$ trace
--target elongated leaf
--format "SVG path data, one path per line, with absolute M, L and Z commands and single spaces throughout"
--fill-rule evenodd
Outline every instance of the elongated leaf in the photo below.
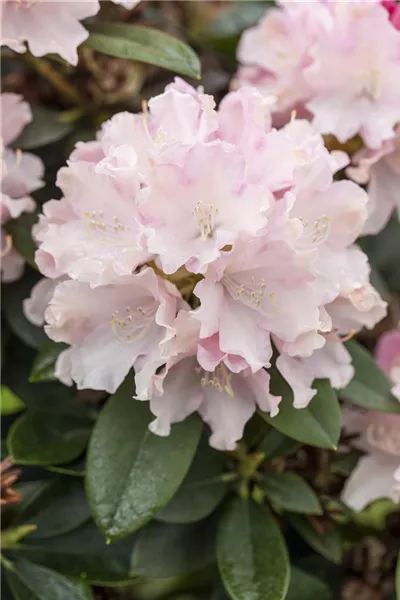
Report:
M 67 347 L 65 344 L 50 341 L 41 346 L 33 364 L 29 379 L 30 382 L 39 382 L 56 380 L 55 373 L 55 363 L 60 353 Z
M 198 521 L 208 516 L 219 505 L 227 490 L 227 484 L 222 481 L 221 476 L 226 460 L 225 454 L 213 450 L 209 445 L 207 439 L 203 438 L 195 458 L 182 484 L 172 499 L 157 515 L 157 519 L 169 523 L 189 523 Z
M 357 405 L 370 410 L 381 412 L 400 413 L 400 403 L 391 395 L 391 383 L 383 372 L 379 367 L 370 353 L 355 340 L 348 341 L 346 346 L 352 357 L 355 371 L 354 377 L 347 387 L 340 391 L 340 396 L 353 404 Z
M 146 27 L 115 23 L 99 24 L 88 26 L 90 34 L 85 44 L 97 51 L 110 55 L 155 65 L 191 77 L 200 79 L 200 62 L 194 51 L 185 43 L 161 31 Z
M 32 236 L 32 227 L 37 222 L 38 216 L 36 211 L 32 213 L 25 213 L 16 219 L 12 219 L 6 224 L 5 228 L 12 238 L 13 246 L 25 259 L 33 269 L 38 270 L 34 260 L 35 252 L 37 248 L 36 244 Z
M 287 596 L 285 600 L 332 600 L 332 594 L 328 586 L 321 580 L 300 569 L 291 567 L 291 576 L 289 588 Z
M 329 560 L 336 564 L 340 564 L 342 553 L 342 546 L 339 532 L 334 528 L 328 530 L 324 533 L 317 532 L 306 518 L 298 515 L 290 515 L 289 521 L 292 526 L 305 540 L 313 549 Z
M 98 530 L 93 521 L 90 521 L 64 534 L 48 538 L 29 540 L 29 535 L 15 554 L 29 559 L 69 576 L 76 577 L 81 577 L 93 584 L 106 585 L 118 584 L 129 580 L 130 562 L 133 544 L 132 536 L 123 540 L 107 545 L 103 535 Z
M 14 414 L 22 411 L 26 407 L 24 403 L 6 386 L 1 386 L 1 415 L 4 416 Z
M 235 498 L 231 502 L 221 520 L 217 536 L 217 549 L 218 567 L 226 588 L 233 600 L 280 600 L 285 597 L 289 581 L 289 565 L 286 547 L 279 528 L 267 507 Z
M 132 559 L 132 574 L 145 576 L 153 579 L 174 577 L 192 573 L 215 561 L 215 518 L 194 524 L 180 525 L 158 523 L 154 521 L 142 528 L 135 544 Z
M 168 503 L 184 479 L 195 453 L 201 431 L 200 421 L 194 417 L 174 426 L 169 437 L 163 438 L 153 434 L 147 429 L 152 417 L 147 403 L 133 400 L 132 383 L 127 379 L 103 410 L 94 429 L 88 452 L 86 479 L 88 495 L 94 517 L 98 525 L 111 540 L 126 536 L 146 523 L 164 506 Z
M 285 456 L 294 452 L 299 446 L 298 442 L 294 441 L 293 439 L 286 436 L 276 429 L 272 427 L 270 427 L 268 432 L 260 443 L 257 448 L 257 452 L 260 452 L 264 454 L 266 459 L 272 460 L 271 459 L 281 456 Z
M 88 422 L 69 416 L 54 414 L 45 414 L 40 411 L 31 410 L 24 413 L 12 426 L 7 440 L 9 451 L 15 462 L 28 465 L 50 465 L 67 463 L 76 458 L 83 452 L 90 434 L 90 427 Z
M 267 472 L 263 480 L 263 488 L 266 495 L 270 502 L 282 509 L 298 513 L 313 514 L 322 514 L 322 509 L 319 500 L 314 492 L 304 479 L 293 473 L 289 473 Z
M 41 147 L 57 141 L 66 136 L 73 129 L 73 123 L 65 118 L 65 114 L 35 105 L 31 106 L 33 117 L 32 121 L 24 129 L 22 133 L 13 145 L 18 148 L 25 150 Z
M 19 559 L 13 565 L 12 570 L 7 570 L 7 580 L 15 596 L 15 600 L 93 600 L 93 595 L 90 588 L 87 583 L 77 581 L 68 578 L 56 572 L 23 559 Z
M 281 395 L 282 399 L 277 416 L 272 418 L 267 413 L 262 413 L 263 418 L 281 432 L 290 437 L 303 443 L 323 448 L 336 449 L 340 433 L 340 407 L 335 393 L 327 380 L 317 380 L 313 383 L 317 393 L 306 408 L 300 409 L 293 408 L 293 395 L 291 389 L 279 374 L 274 373 L 272 388 L 274 394 Z

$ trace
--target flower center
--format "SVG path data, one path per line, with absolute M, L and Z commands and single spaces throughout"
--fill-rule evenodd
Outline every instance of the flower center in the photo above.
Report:
M 87 232 L 96 241 L 104 245 L 113 246 L 126 246 L 128 242 L 126 236 L 122 234 L 132 231 L 130 227 L 123 224 L 117 216 L 114 216 L 111 222 L 107 221 L 107 219 L 104 215 L 103 211 L 92 211 L 90 212 L 84 212 L 84 221 Z
M 381 95 L 382 91 L 382 71 L 377 69 L 369 69 L 371 70 L 363 71 L 357 73 L 357 77 L 360 81 L 361 87 L 360 95 L 366 97 L 371 100 L 374 101 L 379 99 Z
M 205 204 L 200 201 L 195 206 L 192 213 L 196 219 L 202 241 L 206 241 L 210 236 L 211 238 L 215 225 L 215 216 L 219 214 L 219 209 L 212 204 Z
M 203 370 L 203 374 L 200 380 L 201 386 L 204 388 L 208 387 L 212 387 L 220 392 L 226 392 L 229 396 L 234 397 L 234 393 L 231 384 L 232 377 L 232 373 L 228 370 L 224 363 L 220 363 L 216 368 L 214 372 L 211 372 Z M 200 368 L 195 369 L 200 373 L 202 370 Z
M 400 455 L 400 431 L 397 425 L 392 425 L 392 426 L 381 424 L 372 423 L 368 425 L 366 435 L 367 441 L 369 445 L 378 450 L 394 455 Z
M 238 281 L 232 276 L 228 275 L 223 278 L 222 283 L 233 299 L 241 301 L 245 305 L 255 309 L 265 316 L 271 316 L 271 312 L 266 310 L 266 303 L 269 309 L 275 302 L 275 294 L 272 292 L 266 294 L 266 283 L 264 277 L 258 280 L 252 275 L 250 281 Z
M 116 338 L 123 343 L 129 343 L 137 340 L 143 337 L 148 326 L 152 323 L 154 323 L 154 316 L 157 310 L 157 305 L 154 303 L 149 309 L 145 310 L 140 306 L 133 308 L 130 306 L 125 307 L 125 312 L 121 314 L 119 310 L 115 310 L 113 314 L 110 323 L 111 327 Z

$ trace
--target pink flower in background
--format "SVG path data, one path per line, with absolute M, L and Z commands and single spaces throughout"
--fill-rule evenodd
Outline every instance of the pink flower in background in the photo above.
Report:
M 357 446 L 366 452 L 366 456 L 360 459 L 357 466 L 346 483 L 343 494 L 343 500 L 350 506 L 356 510 L 361 510 L 369 503 L 379 498 L 390 497 L 396 502 L 400 502 L 400 416 L 395 414 L 387 414 L 370 411 L 363 412 L 352 410 L 345 417 L 344 427 L 351 433 L 359 433 L 360 437 L 357 441 Z M 393 383 L 392 393 L 400 402 L 400 330 L 396 329 L 386 332 L 379 338 L 376 349 L 376 360 L 379 365 Z
M 367 188 L 369 197 L 368 210 L 368 218 L 364 227 L 363 234 L 377 234 L 386 224 L 395 209 L 400 218 L 400 198 L 399 194 L 400 184 L 400 127 L 397 127 L 395 136 L 383 142 L 379 149 L 373 150 L 366 148 L 362 149 L 353 156 L 353 165 L 347 169 L 347 175 L 360 184 L 368 184 Z
M 138 400 L 148 400 L 156 418 L 150 429 L 160 435 L 168 435 L 172 424 L 197 411 L 213 431 L 209 442 L 219 449 L 233 449 L 256 407 L 275 415 L 280 401 L 269 393 L 269 369 L 273 343 L 280 353 L 277 365 L 294 392 L 294 406 L 304 408 L 316 393 L 312 386 L 314 378 L 328 378 L 335 388 L 346 386 L 353 373 L 351 358 L 340 341 L 364 326 L 371 327 L 386 314 L 386 305 L 370 284 L 367 257 L 353 244 L 365 225 L 367 194 L 352 181 L 333 181 L 334 174 L 349 162 L 346 154 L 326 151 L 321 135 L 307 122 L 294 119 L 279 131 L 271 126 L 270 100 L 248 86 L 226 96 L 217 111 L 212 97 L 178 79 L 163 92 L 149 101 L 140 115 L 120 113 L 104 124 L 95 142 L 79 143 L 57 178 L 64 198 L 47 202 L 34 232 L 38 245 L 36 260 L 41 271 L 53 280 L 64 279 L 53 291 L 41 281 L 24 307 L 29 318 L 40 323 L 44 303 L 51 298 L 45 314 L 46 330 L 52 339 L 71 344 L 58 358 L 56 373 L 63 382 L 113 392 L 133 366 Z
M 59 55 L 71 64 L 76 65 L 78 61 L 77 47 L 88 38 L 88 32 L 79 21 L 98 13 L 100 6 L 98 0 L 63 0 L 59 1 L 49 0 L 2 0 L 1 5 L 2 13 L 1 36 L 1 45 L 5 45 L 17 52 L 22 53 L 26 51 L 25 42 L 34 56 L 40 57 L 51 53 Z
M 27 123 L 31 122 L 32 116 L 29 105 L 23 101 L 21 96 L 5 92 L 1 97 L 1 130 L 2 134 L 1 145 L 1 225 L 5 224 L 11 219 L 15 219 L 25 212 L 34 212 L 36 204 L 28 194 L 43 186 L 42 178 L 44 170 L 41 160 L 32 154 L 26 153 L 6 147 L 18 137 Z M 10 282 L 19 278 L 22 274 L 25 262 L 24 258 L 13 248 L 11 237 L 1 230 L 2 262 L 1 268 L 3 281 Z

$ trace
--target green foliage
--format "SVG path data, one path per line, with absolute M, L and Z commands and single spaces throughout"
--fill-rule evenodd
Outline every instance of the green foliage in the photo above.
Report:
M 286 511 L 290 511 L 298 513 L 315 514 L 322 514 L 322 509 L 319 501 L 315 493 L 305 480 L 293 473 L 289 473 L 267 472 L 263 480 L 263 489 L 269 501 L 275 506 Z
M 62 351 L 68 347 L 64 344 L 50 341 L 39 348 L 39 351 L 35 358 L 29 378 L 30 383 L 57 380 L 54 373 L 56 360 Z
M 1 415 L 4 416 L 13 414 L 21 412 L 25 408 L 25 404 L 6 386 L 1 386 Z
M 289 589 L 285 600 L 332 600 L 332 595 L 328 586 L 322 581 L 310 574 L 297 568 L 292 568 Z
M 328 526 L 322 526 L 322 531 L 315 528 L 307 518 L 297 515 L 290 515 L 289 521 L 292 526 L 305 541 L 317 552 L 337 565 L 341 561 L 342 553 L 342 546 L 339 532 L 333 523 L 329 523 Z
M 23 150 L 30 150 L 51 144 L 67 136 L 73 130 L 73 123 L 69 117 L 71 113 L 65 112 L 59 112 L 50 110 L 39 105 L 31 106 L 33 117 L 32 122 L 28 124 L 15 142 L 14 146 Z

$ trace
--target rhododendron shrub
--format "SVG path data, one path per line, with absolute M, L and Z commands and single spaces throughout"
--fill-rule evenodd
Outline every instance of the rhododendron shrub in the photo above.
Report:
M 2 57 L 1 131 L 2 231 L 2 379 L 1 544 L 2 592 L 6 600 L 394 600 L 400 489 L 400 262 L 399 186 L 400 68 L 400 5 L 394 1 L 156 2 L 149 0 L 0 0 Z

